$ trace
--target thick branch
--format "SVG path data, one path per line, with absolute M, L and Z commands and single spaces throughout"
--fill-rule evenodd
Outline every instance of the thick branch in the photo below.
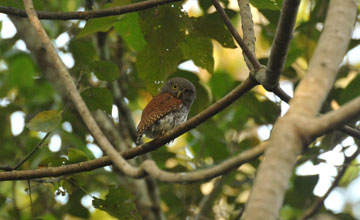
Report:
M 305 143 L 311 140 L 307 139 L 306 129 L 311 117 L 317 115 L 323 102 L 335 79 L 337 70 L 342 60 L 347 48 L 351 35 L 357 12 L 357 0 L 331 0 L 324 29 L 310 64 L 308 73 L 296 89 L 294 98 L 290 102 L 290 109 L 286 116 L 277 121 L 274 127 L 268 148 L 265 153 L 265 157 L 260 166 L 258 172 L 244 215 L 244 219 L 255 220 L 273 220 L 278 219 L 279 212 L 281 207 L 290 176 L 297 157 L 300 153 Z
M 344 124 L 343 125 L 339 125 L 335 128 L 338 130 L 355 138 L 356 138 L 360 139 L 360 130 Z M 282 100 L 287 103 L 289 103 L 291 99 L 291 97 L 284 91 L 278 86 L 271 91 L 275 94 Z M 315 136 L 321 136 L 319 135 L 312 135 Z M 313 133 L 311 132 L 309 131 L 309 133 Z
M 144 10 L 166 4 L 173 3 L 181 1 L 182 0 L 147 0 L 149 1 L 140 2 L 132 4 L 114 8 L 102 9 L 90 11 L 66 12 L 54 12 L 40 11 L 36 11 L 39 19 L 56 20 L 65 20 L 88 19 L 102 17 L 118 15 L 139 11 Z M 24 10 L 15 8 L 7 7 L 0 6 L 0 13 L 26 18 L 28 16 Z
M 284 65 L 287 55 L 295 24 L 296 20 L 297 13 L 300 0 L 284 0 L 281 12 L 279 22 L 277 26 L 275 37 L 273 42 L 266 72 L 266 76 L 265 81 L 261 82 L 261 83 L 267 90 L 271 90 L 278 86 L 280 75 L 283 69 Z
M 360 97 L 357 97 L 357 98 L 351 101 L 340 108 L 334 111 L 328 113 L 320 117 L 315 119 L 311 125 L 307 129 L 310 135 L 314 137 L 317 137 L 329 131 L 334 129 L 343 124 L 355 118 L 360 116 Z
M 323 32 L 320 37 L 319 41 L 309 65 L 308 73 L 300 83 L 294 95 L 294 99 L 290 102 L 291 104 L 289 111 L 293 111 L 304 116 L 315 116 L 319 111 L 329 91 L 332 87 L 339 67 L 342 61 L 349 44 L 356 16 L 357 1 L 353 0 L 340 1 L 340 2 L 332 0 L 330 3 L 327 17 L 325 23 Z
M 223 174 L 243 164 L 256 158 L 263 153 L 266 146 L 264 142 L 263 144 L 240 153 L 233 157 L 226 160 L 220 164 L 213 167 L 188 173 L 171 173 L 158 170 L 153 161 L 149 160 L 142 165 L 151 175 L 166 182 L 180 182 L 185 183 L 199 181 L 203 181 Z M 104 166 L 111 165 L 111 160 L 107 156 L 95 160 L 57 167 L 45 168 L 32 170 L 5 172 L 0 172 L 0 181 L 34 179 L 48 177 L 54 177 L 88 171 Z M 120 154 L 126 159 L 130 159 L 144 152 L 144 148 L 138 147 L 126 151 Z

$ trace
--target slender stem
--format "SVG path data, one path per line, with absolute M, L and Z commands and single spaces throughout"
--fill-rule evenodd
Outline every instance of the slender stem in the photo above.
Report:
M 243 34 L 243 39 L 245 44 L 254 55 L 255 55 L 255 40 L 254 25 L 252 17 L 250 5 L 249 0 L 238 0 L 238 3 L 240 10 L 241 21 Z M 243 53 L 244 59 L 250 71 L 254 71 L 254 68 L 249 60 L 243 50 Z
M 261 65 L 255 56 L 251 51 L 246 45 L 242 39 L 240 35 L 236 29 L 232 24 L 229 18 L 226 13 L 217 0 L 212 0 L 213 4 L 215 7 L 217 11 L 223 20 L 228 29 L 235 39 L 253 66 L 255 70 L 259 69 Z
M 101 9 L 89 11 L 65 12 L 54 12 L 40 11 L 36 11 L 39 19 L 56 20 L 72 20 L 83 19 L 87 20 L 92 18 L 96 18 L 110 16 L 119 15 L 139 11 L 144 10 L 166 4 L 174 3 L 182 0 L 149 0 L 119 7 L 105 9 Z M 26 18 L 27 16 L 26 11 L 16 8 L 0 6 L 0 13 Z

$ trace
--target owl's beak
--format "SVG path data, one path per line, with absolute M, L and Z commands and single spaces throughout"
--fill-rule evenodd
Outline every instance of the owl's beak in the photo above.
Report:
M 181 94 L 181 91 L 178 91 L 177 96 L 177 98 L 179 98 Z

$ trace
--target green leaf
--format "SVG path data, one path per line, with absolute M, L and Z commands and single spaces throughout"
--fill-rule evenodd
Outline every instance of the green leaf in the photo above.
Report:
M 120 16 L 109 16 L 111 17 L 94 18 L 87 21 L 84 28 L 80 31 L 76 38 L 80 38 L 93 34 L 97 32 L 105 32 L 109 31 L 112 26 L 118 21 L 119 17 Z
M 138 23 L 139 18 L 138 13 L 129 13 L 131 14 L 126 14 L 121 20 L 115 23 L 114 27 L 116 31 L 122 38 L 126 43 L 128 45 L 132 48 L 137 51 L 145 47 L 146 46 L 146 42 L 142 33 L 140 27 Z
M 315 197 L 312 192 L 319 179 L 319 175 L 309 175 L 307 176 L 295 176 L 294 180 L 293 181 L 294 185 L 293 186 L 288 192 L 285 199 L 285 203 L 290 205 L 295 208 L 303 209 L 307 207 L 312 204 L 312 201 Z
M 81 203 L 81 200 L 84 195 L 84 192 L 78 189 L 71 194 L 69 196 L 69 200 L 65 207 L 67 210 L 67 212 L 73 216 L 82 218 L 87 219 L 89 218 L 90 214 L 88 209 L 84 207 Z
M 209 8 L 213 5 L 211 1 L 205 1 L 207 0 L 203 1 L 205 0 L 201 1 L 201 0 L 199 1 L 199 5 L 203 10 L 205 14 L 206 14 Z M 227 6 L 229 2 L 228 0 L 220 0 L 220 2 L 223 2 L 225 6 Z
M 186 25 L 189 19 L 186 13 L 183 12 L 181 3 L 173 3 L 170 5 L 165 5 L 151 9 L 139 12 L 139 24 L 143 33 L 144 37 L 147 42 L 149 47 L 160 52 L 165 52 L 173 49 L 177 47 L 178 43 L 184 39 L 186 31 Z
M 157 90 L 161 81 L 167 79 L 170 74 L 176 72 L 178 64 L 183 60 L 183 57 L 180 49 L 178 48 L 160 53 L 148 47 L 146 47 L 139 52 L 137 56 L 136 67 L 138 72 L 138 76 L 144 81 L 148 90 L 153 94 L 157 93 Z
M 223 47 L 230 48 L 236 48 L 236 46 L 230 33 L 225 27 L 223 21 L 218 14 L 219 13 L 214 13 L 196 18 L 192 18 L 191 20 L 194 28 L 195 29 L 191 30 L 191 34 L 193 34 L 196 36 L 209 37 L 214 39 L 220 43 Z M 230 17 L 232 13 L 229 13 Z
M 360 92 L 360 74 L 358 74 L 348 85 L 343 91 L 340 95 L 339 99 L 338 100 L 339 104 L 342 105 L 358 96 L 359 96 Z
M 84 39 L 78 40 L 80 39 L 75 39 L 70 42 L 69 48 L 75 60 L 76 65 L 80 64 L 84 67 L 87 67 L 89 63 L 93 62 L 97 57 L 97 54 L 95 48 L 91 39 Z
M 232 88 L 233 87 L 228 85 L 233 85 L 234 82 L 230 75 L 224 72 L 216 72 L 211 78 L 209 84 L 211 88 L 212 94 L 218 99 L 222 98 L 225 95 L 232 89 Z
M 257 124 L 273 124 L 280 114 L 280 108 L 277 104 L 272 102 L 268 100 L 258 100 L 254 93 L 250 92 L 244 95 L 239 99 L 234 118 L 230 123 L 235 123 L 234 125 L 240 121 L 245 123 L 249 117 L 253 118 Z
M 39 113 L 29 121 L 29 123 L 25 126 L 27 127 L 31 130 L 37 131 L 48 132 L 52 131 L 60 124 L 62 120 L 62 116 L 61 113 L 55 110 L 51 110 L 47 111 L 44 111 Z
M 110 185 L 108 194 L 106 196 L 105 200 L 95 198 L 92 203 L 95 208 L 105 211 L 109 214 L 121 220 L 138 220 L 142 219 L 137 210 L 134 201 L 133 195 L 128 191 L 123 188 L 124 187 Z
M 303 54 L 303 50 L 299 49 L 301 48 L 296 47 L 295 43 L 291 43 L 290 48 L 288 52 L 284 67 L 284 69 L 285 69 L 291 66 L 292 63 L 296 61 L 296 59 L 302 55 Z
M 50 167 L 58 167 L 66 164 L 69 161 L 66 158 L 57 156 L 51 156 L 44 158 L 39 164 L 39 166 Z
M 35 66 L 29 54 L 24 53 L 20 53 L 8 59 L 9 73 L 9 81 L 11 85 L 16 86 L 22 88 L 32 87 L 34 84 L 34 76 L 36 75 L 36 71 Z
M 250 3 L 255 7 L 259 9 L 277 10 L 280 10 L 282 6 L 282 0 L 250 0 Z
M 187 37 L 179 46 L 182 52 L 185 59 L 192 59 L 195 64 L 196 65 L 207 70 L 209 73 L 213 74 L 214 70 L 214 69 L 213 46 L 211 40 L 207 38 L 199 38 Z
M 110 61 L 100 60 L 90 63 L 90 70 L 96 75 L 98 79 L 106 81 L 113 81 L 119 78 L 120 76 L 120 72 L 117 66 L 117 65 Z
M 105 111 L 109 114 L 111 113 L 113 100 L 112 93 L 106 88 L 88 88 L 81 93 L 81 95 L 86 103 L 91 112 L 99 109 Z
M 68 151 L 67 157 L 68 155 L 69 160 L 68 160 L 70 164 L 75 163 L 83 162 L 84 161 L 88 161 L 90 158 L 82 151 L 74 148 L 70 148 L 66 151 Z
M 345 173 L 341 179 L 338 185 L 340 186 L 338 187 L 345 187 L 349 185 L 353 180 L 357 178 L 359 174 L 360 168 L 358 165 L 356 160 L 354 160 L 349 166 L 346 170 Z

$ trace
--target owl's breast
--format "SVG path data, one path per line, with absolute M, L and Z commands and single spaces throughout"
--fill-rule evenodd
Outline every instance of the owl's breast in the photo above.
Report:
M 144 132 L 147 137 L 152 138 L 156 138 L 160 136 L 175 127 L 183 123 L 187 120 L 187 118 L 189 111 L 185 105 L 183 105 L 177 110 L 169 113 L 160 119 L 158 120 L 152 125 Z

